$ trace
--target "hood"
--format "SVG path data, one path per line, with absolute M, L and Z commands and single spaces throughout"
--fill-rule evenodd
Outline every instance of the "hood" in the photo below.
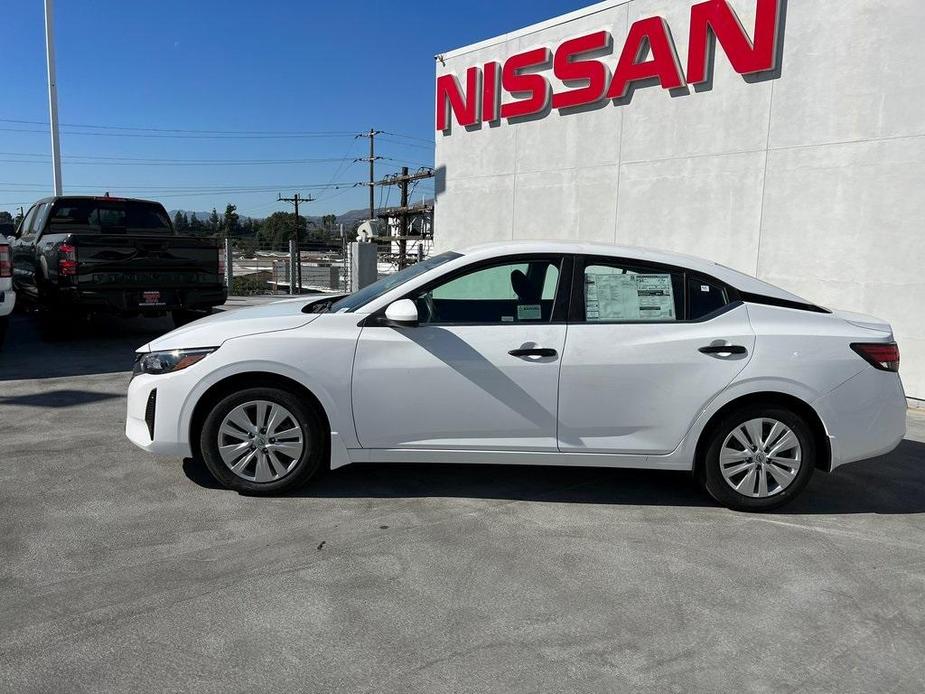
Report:
M 888 322 L 872 316 L 841 310 L 834 310 L 833 314 L 837 317 L 855 326 L 892 335 L 892 327 Z
M 308 300 L 301 298 L 278 301 L 263 305 L 240 309 L 222 311 L 179 328 L 160 337 L 139 348 L 137 351 L 142 352 L 211 347 L 219 346 L 229 339 L 270 332 L 298 328 L 315 320 L 320 314 L 303 313 L 303 308 L 330 297 L 322 296 Z

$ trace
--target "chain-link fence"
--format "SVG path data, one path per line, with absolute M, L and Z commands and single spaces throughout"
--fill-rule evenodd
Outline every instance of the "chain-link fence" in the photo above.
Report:
M 232 242 L 229 278 L 229 294 L 234 295 L 284 295 L 302 293 L 333 292 L 343 291 L 345 267 L 343 249 L 335 245 L 303 244 L 299 250 L 299 267 L 293 264 L 291 252 L 251 243 L 246 246 Z M 301 269 L 301 286 L 297 279 Z M 290 277 L 296 271 L 296 282 Z
M 349 256 L 346 245 L 339 242 L 308 242 L 301 244 L 298 253 L 298 266 L 293 260 L 293 254 L 276 246 L 262 245 L 249 241 L 243 244 L 239 238 L 226 243 L 226 281 L 229 287 L 229 294 L 234 296 L 330 293 L 347 293 L 358 288 L 350 286 Z M 376 277 L 383 277 L 422 260 L 430 255 L 431 242 L 423 240 L 417 243 L 411 243 L 399 257 L 394 244 L 378 244 Z M 296 276 L 295 282 L 290 278 L 294 272 Z

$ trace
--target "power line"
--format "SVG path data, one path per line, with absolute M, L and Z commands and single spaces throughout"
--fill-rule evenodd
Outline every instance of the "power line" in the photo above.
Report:
M 61 127 L 68 127 L 88 129 L 111 130 L 131 132 L 140 132 L 192 134 L 237 135 L 274 135 L 297 136 L 353 136 L 355 131 L 306 131 L 302 130 L 296 131 L 274 130 L 230 130 L 159 128 L 118 126 L 93 124 L 61 123 Z M 7 119 L 0 119 L 4 123 L 49 126 L 48 121 L 38 121 Z

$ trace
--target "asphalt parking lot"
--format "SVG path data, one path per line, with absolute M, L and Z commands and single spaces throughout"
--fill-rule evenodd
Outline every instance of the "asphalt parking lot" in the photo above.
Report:
M 134 348 L 170 328 L 168 321 L 93 323 L 65 341 L 43 342 L 29 316 L 15 316 L 7 346 L 0 354 L 0 685 L 3 691 L 168 691 L 455 692 L 922 691 L 925 680 L 925 415 L 909 414 L 909 439 L 892 455 L 816 477 L 804 497 L 784 511 L 760 517 L 720 509 L 701 495 L 683 473 L 458 466 L 363 466 L 337 471 L 297 495 L 270 499 L 249 498 L 216 488 L 198 463 L 152 459 L 123 437 L 124 394 Z

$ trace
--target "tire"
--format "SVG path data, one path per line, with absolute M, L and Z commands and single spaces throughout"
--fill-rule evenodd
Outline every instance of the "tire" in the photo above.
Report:
M 271 387 L 248 389 L 228 395 L 215 404 L 207 416 L 200 434 L 200 449 L 205 465 L 218 482 L 225 487 L 248 495 L 273 495 L 303 486 L 319 472 L 326 458 L 326 428 L 319 413 L 301 398 L 286 390 Z M 259 427 L 261 413 L 265 419 L 276 418 L 271 427 Z M 301 436 L 301 451 L 296 453 L 295 428 Z M 277 440 L 274 434 L 285 434 Z M 224 458 L 219 443 L 224 446 Z
M 171 311 L 172 320 L 176 328 L 182 327 L 188 324 L 212 314 L 211 308 L 207 310 L 200 311 L 186 310 L 175 310 Z
M 815 441 L 810 426 L 802 416 L 779 406 L 751 405 L 725 416 L 711 431 L 702 467 L 702 481 L 706 490 L 716 501 L 733 510 L 748 512 L 766 512 L 782 507 L 794 499 L 805 489 L 813 474 L 817 459 Z M 754 444 L 756 435 L 762 437 L 756 452 L 744 443 Z M 760 427 L 756 427 L 755 420 L 764 420 Z M 768 458 L 768 453 L 777 454 L 772 458 Z

